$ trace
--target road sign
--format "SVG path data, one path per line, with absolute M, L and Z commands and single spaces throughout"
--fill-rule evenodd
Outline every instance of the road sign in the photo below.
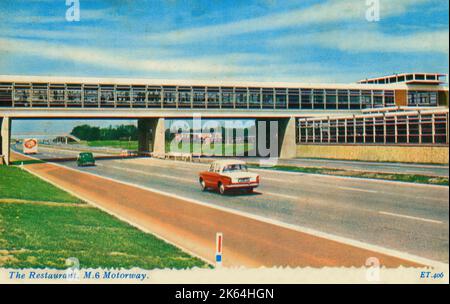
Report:
M 38 143 L 37 139 L 33 138 L 28 138 L 23 140 L 23 153 L 28 154 L 36 154 L 38 150 Z
M 217 233 L 216 236 L 216 264 L 221 265 L 222 261 L 223 242 L 223 234 L 221 233 Z

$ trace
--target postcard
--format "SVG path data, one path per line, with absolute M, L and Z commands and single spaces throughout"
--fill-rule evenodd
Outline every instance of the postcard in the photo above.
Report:
M 276 299 L 282 296 L 275 284 L 449 284 L 449 31 L 448 0 L 311 0 L 303 1 L 251 0 L 247 1 L 157 0 L 123 1 L 101 0 L 5 0 L 0 2 L 0 284 L 123 284 L 174 285 L 167 296 L 180 303 L 196 299 L 204 302 Z M 262 288 L 247 288 L 245 284 L 259 284 Z

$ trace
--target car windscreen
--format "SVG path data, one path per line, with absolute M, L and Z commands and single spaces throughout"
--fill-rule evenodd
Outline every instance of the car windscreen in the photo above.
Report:
M 223 171 L 224 172 L 229 172 L 244 171 L 248 171 L 247 167 L 246 165 L 238 164 L 231 164 L 233 165 L 228 165 L 224 166 Z

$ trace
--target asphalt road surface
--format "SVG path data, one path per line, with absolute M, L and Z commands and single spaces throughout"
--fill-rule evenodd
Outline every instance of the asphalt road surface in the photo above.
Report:
M 354 161 L 323 159 L 316 159 L 298 158 L 296 159 L 277 160 L 277 164 L 282 165 L 305 167 L 327 168 L 371 172 L 402 174 L 408 174 L 432 176 L 445 177 L 449 177 L 449 165 L 429 164 L 420 164 L 398 163 L 375 162 L 359 161 Z M 246 160 L 253 162 L 257 162 L 261 159 L 255 157 Z
M 215 192 L 201 192 L 198 182 L 198 172 L 208 168 L 205 164 L 178 162 L 144 158 L 120 160 L 99 160 L 96 166 L 78 169 L 122 181 L 151 188 L 214 205 L 246 212 L 291 224 L 403 252 L 447 263 L 449 262 L 449 187 L 339 177 L 263 170 L 254 170 L 261 174 L 261 185 L 254 194 L 244 194 L 238 193 L 222 196 Z M 76 152 L 41 149 L 37 157 L 43 159 L 74 156 Z M 75 161 L 60 163 L 65 166 L 76 168 Z

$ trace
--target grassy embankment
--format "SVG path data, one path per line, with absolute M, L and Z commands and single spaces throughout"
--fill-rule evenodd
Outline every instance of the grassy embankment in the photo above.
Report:
M 251 164 L 250 167 L 262 169 L 267 169 L 285 171 L 291 172 L 308 173 L 341 176 L 364 178 L 377 179 L 396 181 L 419 183 L 426 184 L 445 185 L 449 185 L 449 179 L 445 177 L 437 177 L 421 175 L 407 174 L 380 173 L 372 172 L 367 172 L 347 170 L 326 168 L 307 167 L 303 167 L 289 166 L 278 165 L 271 167 L 261 167 L 256 164 Z
M 94 141 L 87 141 L 86 144 L 91 147 L 108 147 L 124 149 L 131 150 L 137 150 L 138 148 L 138 141 L 131 141 L 111 140 L 98 140 Z
M 150 234 L 145 233 L 87 204 L 46 182 L 17 167 L 0 166 L 0 268 L 65 268 L 65 262 L 67 258 L 74 257 L 78 259 L 81 267 L 127 268 L 138 267 L 146 269 L 163 268 L 175 268 L 206 267 L 204 262 L 187 254 Z
M 166 142 L 166 151 L 168 152 L 197 153 L 202 152 L 209 153 L 218 155 L 223 154 L 226 150 L 228 154 L 232 150 L 234 155 L 243 155 L 245 151 L 249 151 L 253 149 L 253 144 L 231 144 L 217 145 L 211 144 L 211 147 L 207 146 L 202 148 L 192 143 L 188 144 L 184 144 L 180 143 L 177 147 L 173 147 L 169 142 Z M 81 143 L 85 144 L 91 147 L 108 147 L 124 149 L 131 150 L 138 150 L 138 142 L 136 141 L 105 140 L 98 140 L 96 141 L 85 141 Z
M 252 144 L 216 144 L 212 143 L 210 146 L 205 144 L 202 148 L 200 145 L 191 143 L 189 144 L 184 144 L 180 143 L 177 145 L 173 145 L 170 143 L 166 142 L 166 151 L 170 152 L 171 151 L 175 152 L 192 153 L 198 153 L 202 152 L 206 154 L 213 154 L 218 156 L 223 155 L 230 155 L 230 154 L 243 156 L 245 151 L 250 151 L 254 148 Z

